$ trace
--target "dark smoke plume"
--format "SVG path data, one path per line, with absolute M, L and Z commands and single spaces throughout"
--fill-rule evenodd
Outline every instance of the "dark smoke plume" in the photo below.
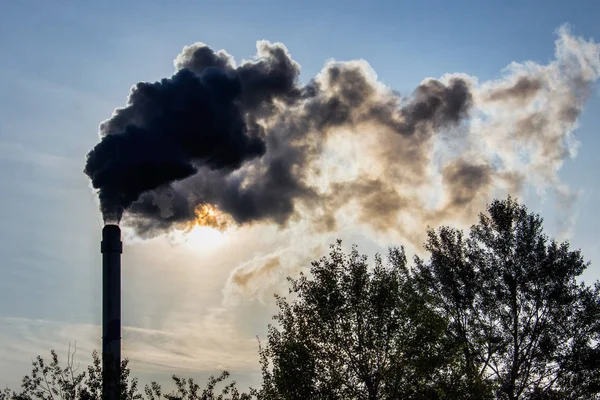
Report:
M 117 109 L 112 117 L 101 125 L 102 140 L 88 155 L 84 172 L 91 178 L 93 186 L 98 189 L 104 219 L 119 221 L 124 211 L 145 192 L 156 189 L 195 174 L 200 167 L 230 172 L 240 167 L 244 161 L 265 154 L 264 136 L 255 121 L 247 113 L 268 107 L 275 97 L 293 96 L 294 83 L 300 70 L 286 55 L 281 47 L 274 46 L 265 48 L 268 58 L 255 63 L 247 63 L 234 70 L 221 54 L 216 54 L 206 47 L 196 49 L 188 63 L 172 77 L 155 83 L 138 83 L 133 89 L 125 108 Z

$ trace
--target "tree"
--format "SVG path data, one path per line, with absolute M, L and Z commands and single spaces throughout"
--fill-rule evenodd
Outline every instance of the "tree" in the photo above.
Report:
M 74 359 L 75 351 L 68 353 L 66 366 L 61 366 L 56 352 L 52 350 L 49 365 L 40 355 L 33 361 L 31 374 L 24 377 L 21 386 L 21 391 L 17 392 L 6 388 L 0 391 L 0 400 L 96 400 L 101 400 L 102 378 L 101 360 L 97 352 L 93 351 L 93 363 L 84 371 L 78 372 L 78 366 L 74 367 Z M 203 390 L 192 378 L 184 379 L 176 376 L 172 377 L 176 387 L 175 391 L 163 394 L 162 387 L 156 382 L 146 385 L 144 391 L 147 400 L 158 400 L 163 398 L 167 400 L 252 400 L 252 395 L 238 392 L 235 380 L 227 384 L 222 389 L 220 394 L 215 394 L 215 387 L 225 381 L 229 376 L 228 371 L 223 371 L 219 377 L 210 376 Z M 138 378 L 131 378 L 127 359 L 122 361 L 120 385 L 121 390 L 120 399 L 125 400 L 141 400 L 145 397 L 138 391 Z
M 74 365 L 75 348 L 72 354 L 69 348 L 66 367 L 61 366 L 56 352 L 51 350 L 51 360 L 48 364 L 39 354 L 32 363 L 32 373 L 22 378 L 21 392 L 12 391 L 7 388 L 0 392 L 0 400 L 14 399 L 19 400 L 29 400 L 33 399 L 50 400 L 60 399 L 65 400 L 89 400 L 101 398 L 102 378 L 101 361 L 97 352 L 93 352 L 93 363 L 84 371 L 78 372 L 79 367 Z M 120 384 L 121 392 L 120 398 L 126 400 L 137 400 L 142 398 L 137 391 L 137 378 L 129 379 L 130 371 L 127 360 L 123 360 Z
M 576 281 L 588 265 L 579 252 L 570 250 L 568 243 L 559 243 L 546 237 L 542 231 L 543 220 L 509 197 L 504 201 L 495 200 L 480 217 L 479 223 L 471 228 L 469 236 L 465 237 L 461 231 L 447 227 L 434 231 L 430 230 L 425 248 L 430 254 L 430 259 L 426 261 L 416 258 L 415 274 L 422 292 L 428 295 L 435 310 L 448 321 L 448 336 L 461 350 L 461 368 L 467 381 L 485 381 L 493 387 L 497 398 L 510 400 L 533 399 L 600 399 L 600 285 L 588 286 Z
M 461 387 L 453 371 L 454 350 L 443 340 L 447 322 L 427 304 L 427 299 L 416 291 L 406 261 L 404 249 L 390 249 L 387 265 L 377 256 L 374 269 L 369 269 L 366 258 L 354 247 L 349 255 L 344 254 L 339 240 L 331 249 L 330 256 L 313 263 L 309 277 L 303 274 L 296 280 L 290 278 L 293 301 L 276 295 L 279 312 L 274 318 L 278 324 L 269 326 L 267 343 L 259 349 L 263 373 L 262 399 L 459 399 Z
M 223 371 L 219 377 L 213 376 L 209 377 L 204 389 L 200 392 L 200 386 L 194 382 L 192 378 L 185 379 L 180 378 L 174 375 L 172 378 L 176 386 L 176 391 L 164 395 L 165 400 L 250 400 L 256 397 L 252 396 L 258 392 L 251 389 L 250 394 L 246 393 L 240 393 L 236 386 L 236 382 L 232 381 L 223 387 L 220 395 L 215 395 L 215 387 L 219 384 L 224 382 L 229 376 L 228 371 Z M 162 388 L 155 382 L 153 382 L 145 387 L 145 392 L 147 400 L 158 400 L 162 398 Z

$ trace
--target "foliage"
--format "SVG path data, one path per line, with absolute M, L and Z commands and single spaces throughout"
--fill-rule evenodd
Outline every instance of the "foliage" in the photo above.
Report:
M 66 367 L 61 366 L 56 352 L 52 350 L 49 365 L 40 355 L 33 361 L 31 374 L 23 377 L 20 393 L 6 388 L 0 392 L 0 400 L 60 400 L 101 400 L 102 378 L 101 360 L 97 352 L 93 351 L 93 362 L 86 371 L 78 372 L 78 367 L 74 366 L 75 351 L 68 354 Z M 251 400 L 251 396 L 247 394 L 241 394 L 235 386 L 235 381 L 228 383 L 219 394 L 215 394 L 215 387 L 226 380 L 230 374 L 225 371 L 218 377 L 211 376 L 208 380 L 204 389 L 200 393 L 200 387 L 191 379 L 183 379 L 176 376 L 172 377 L 176 386 L 176 391 L 164 394 L 161 386 L 155 382 L 145 386 L 144 392 L 147 400 L 158 400 L 163 398 L 167 400 Z M 130 370 L 127 359 L 122 364 L 120 386 L 121 391 L 120 400 L 141 400 L 145 397 L 139 392 L 137 378 L 130 379 Z
M 347 256 L 338 241 L 328 256 L 312 264 L 311 277 L 302 274 L 298 280 L 290 279 L 293 302 L 276 295 L 279 312 L 275 319 L 279 326 L 270 325 L 266 346 L 260 348 L 263 377 L 262 396 L 266 399 L 430 399 L 443 398 L 455 379 L 452 372 L 452 347 L 446 344 L 442 335 L 446 329 L 446 321 L 427 305 L 426 298 L 418 294 L 406 264 L 404 249 L 390 249 L 386 265 L 378 256 L 373 269 L 369 269 L 365 256 L 360 255 L 355 246 Z
M 69 350 L 67 358 L 67 364 L 64 368 L 60 364 L 58 354 L 51 349 L 51 360 L 48 364 L 39 354 L 32 364 L 31 375 L 27 375 L 22 379 L 21 392 L 12 391 L 7 388 L 0 392 L 0 400 L 14 399 L 19 400 L 30 400 L 34 399 L 53 400 L 59 399 L 68 400 L 89 400 L 101 398 L 102 377 L 101 362 L 97 352 L 93 352 L 93 364 L 87 367 L 87 371 L 78 372 L 79 366 L 74 367 L 74 359 L 76 352 L 76 346 L 73 352 Z M 130 371 L 127 360 L 122 360 L 122 371 L 120 384 L 121 394 L 120 398 L 126 400 L 136 400 L 141 399 L 137 389 L 137 378 L 129 379 Z
M 466 238 L 461 231 L 444 227 L 435 232 L 430 230 L 426 248 L 432 257 L 427 261 L 416 258 L 416 275 L 422 289 L 433 301 L 431 305 L 449 321 L 448 335 L 462 350 L 461 363 L 465 379 L 472 382 L 485 381 L 493 387 L 497 399 L 546 399 L 600 399 L 600 288 L 597 282 L 592 288 L 576 281 L 587 266 L 579 251 L 570 250 L 568 243 L 559 243 L 546 237 L 542 231 L 542 219 L 539 215 L 528 213 L 526 208 L 510 198 L 503 201 L 495 200 L 481 216 L 479 223 L 471 228 L 470 235 Z
M 210 376 L 204 389 L 200 392 L 200 386 L 191 378 L 186 379 L 175 376 L 172 377 L 176 386 L 176 391 L 163 396 L 167 400 L 250 400 L 253 398 L 250 394 L 240 393 L 236 386 L 236 381 L 229 382 L 222 390 L 220 394 L 215 395 L 215 387 L 226 380 L 229 376 L 228 371 L 223 371 L 219 377 Z M 145 392 L 147 400 L 158 400 L 162 398 L 162 390 L 159 384 L 153 382 L 145 387 Z

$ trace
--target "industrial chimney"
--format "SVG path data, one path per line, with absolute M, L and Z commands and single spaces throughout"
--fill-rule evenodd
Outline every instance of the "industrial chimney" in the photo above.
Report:
M 119 400 L 119 390 L 121 355 L 121 256 L 122 250 L 121 231 L 118 225 L 105 225 L 102 231 L 101 251 L 102 255 L 102 373 L 103 380 L 102 400 Z

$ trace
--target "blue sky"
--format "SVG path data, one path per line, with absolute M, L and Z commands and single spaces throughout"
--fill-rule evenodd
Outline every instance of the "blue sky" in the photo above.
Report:
M 95 198 L 82 171 L 85 154 L 98 140 L 98 123 L 110 116 L 114 108 L 124 104 L 130 87 L 138 81 L 155 81 L 173 74 L 172 61 L 185 45 L 201 41 L 216 49 L 225 49 L 238 60 L 253 57 L 256 40 L 282 41 L 302 68 L 301 80 L 306 81 L 317 74 L 327 60 L 366 59 L 383 83 L 406 95 L 425 78 L 458 72 L 475 76 L 481 81 L 500 78 L 504 67 L 514 61 L 546 64 L 554 58 L 555 29 L 568 22 L 574 35 L 600 40 L 599 1 L 495 1 L 403 1 L 357 2 L 351 1 L 257 2 L 145 1 L 5 1 L 0 16 L 0 144 L 0 254 L 0 333 L 6 358 L 0 361 L 0 375 L 13 385 L 28 369 L 30 358 L 55 346 L 64 353 L 70 340 L 86 343 L 90 349 L 100 347 L 93 334 L 100 321 L 100 256 L 99 252 L 100 218 Z M 247 299 L 233 311 L 223 307 L 223 287 L 230 272 L 248 259 L 259 257 L 270 245 L 250 242 L 251 233 L 243 232 L 212 249 L 175 245 L 168 240 L 132 244 L 124 260 L 124 318 L 133 339 L 137 327 L 149 338 L 153 329 L 167 336 L 175 321 L 204 316 L 196 327 L 219 318 L 231 338 L 241 342 L 237 355 L 251 351 L 258 326 L 266 325 L 271 308 L 263 300 Z M 600 279 L 600 256 L 597 206 L 600 202 L 599 157 L 600 96 L 596 86 L 580 119 L 575 136 L 581 143 L 576 157 L 566 161 L 558 176 L 573 189 L 582 193 L 576 205 L 577 216 L 570 242 L 593 263 L 585 278 Z M 175 361 L 171 355 L 195 345 L 185 341 L 178 350 L 176 340 L 167 347 L 151 342 L 161 361 L 155 365 L 137 363 L 141 375 L 155 378 L 163 371 L 206 373 L 211 367 L 201 363 Z M 528 206 L 546 217 L 548 234 L 558 234 L 555 202 L 527 187 L 524 193 Z M 227 352 L 222 365 L 235 368 L 252 382 L 252 359 L 240 361 Z M 207 345 L 197 357 L 221 357 Z M 240 324 L 238 316 L 250 312 L 253 318 Z M 365 249 L 378 249 L 370 240 L 364 240 Z M 130 350 L 131 357 L 146 350 L 141 347 Z M 236 242 L 234 255 L 217 255 L 218 251 L 230 253 Z M 225 267 L 214 268 L 215 258 Z M 272 246 L 282 246 L 273 238 Z

